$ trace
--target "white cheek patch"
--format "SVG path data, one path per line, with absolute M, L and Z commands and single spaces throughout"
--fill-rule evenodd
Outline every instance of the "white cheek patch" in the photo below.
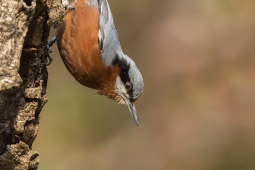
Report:
M 128 100 L 129 100 L 129 94 L 128 94 L 126 89 L 119 76 L 116 78 L 115 89 L 115 91 L 119 96 L 121 99 L 119 103 L 119 104 L 124 105 L 126 105 L 125 99 Z

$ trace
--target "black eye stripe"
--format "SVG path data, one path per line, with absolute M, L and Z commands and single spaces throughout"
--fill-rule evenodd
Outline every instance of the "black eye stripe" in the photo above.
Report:
M 130 66 L 125 59 L 121 59 L 116 55 L 112 63 L 112 65 L 118 65 L 120 69 L 120 78 L 124 85 L 128 82 L 130 82 L 132 84 L 130 81 L 130 78 L 128 74 L 130 67 Z M 130 96 L 130 100 L 132 103 L 133 99 L 132 101 L 133 93 L 133 87 L 129 90 L 127 90 L 127 91 Z
M 124 85 L 125 84 L 127 83 L 125 82 L 130 82 L 130 79 L 128 74 L 130 67 L 130 66 L 125 59 L 121 59 L 116 55 L 112 63 L 112 65 L 118 65 L 120 69 L 120 77 Z

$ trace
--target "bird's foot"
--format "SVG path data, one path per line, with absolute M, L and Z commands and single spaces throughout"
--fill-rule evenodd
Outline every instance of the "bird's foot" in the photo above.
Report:
M 54 38 L 48 40 L 47 45 L 47 49 L 48 53 L 52 53 L 52 50 L 50 48 L 56 41 L 56 37 L 52 37 Z
M 51 38 L 53 39 L 48 40 L 47 45 L 47 53 L 48 51 L 47 57 L 44 63 L 47 67 L 48 66 L 52 63 L 52 59 L 53 60 L 49 54 L 50 53 L 52 53 L 52 50 L 50 48 L 56 41 L 56 37 Z

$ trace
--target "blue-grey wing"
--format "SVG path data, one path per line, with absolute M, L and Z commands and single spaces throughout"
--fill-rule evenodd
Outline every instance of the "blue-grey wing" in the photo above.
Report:
M 115 58 L 118 51 L 121 51 L 120 43 L 118 37 L 118 36 L 114 23 L 111 11 L 108 3 L 107 0 L 98 0 L 99 16 L 99 45 L 101 52 L 101 56 L 104 63 L 108 66 L 110 66 Z

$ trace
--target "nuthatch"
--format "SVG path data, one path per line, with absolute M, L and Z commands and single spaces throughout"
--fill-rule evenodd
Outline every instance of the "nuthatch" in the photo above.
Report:
M 80 83 L 85 86 L 93 89 L 97 89 L 99 94 L 104 95 L 115 101 L 121 105 L 124 105 L 128 107 L 130 112 L 136 123 L 139 127 L 139 122 L 134 104 L 134 103 L 139 97 L 143 91 L 144 85 L 143 79 L 141 74 L 133 60 L 123 53 L 118 37 L 118 35 L 114 23 L 111 11 L 107 0 L 76 0 L 74 4 L 70 4 L 76 7 L 66 11 L 63 23 L 57 30 L 56 36 L 57 38 L 57 43 L 60 54 L 65 65 L 74 78 Z

